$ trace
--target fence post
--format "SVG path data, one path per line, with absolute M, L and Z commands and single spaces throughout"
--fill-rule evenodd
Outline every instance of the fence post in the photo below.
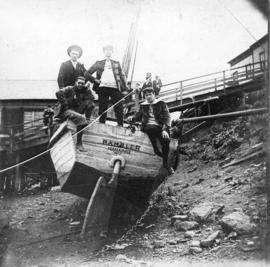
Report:
M 183 101 L 183 83 L 181 80 L 180 85 L 180 104 L 182 107 Z
M 226 94 L 226 90 L 225 92 L 226 86 L 226 78 L 225 71 L 223 71 L 223 86 L 224 94 Z
M 21 188 L 22 184 L 21 177 L 22 175 L 21 168 L 20 166 L 16 166 L 15 170 L 15 174 L 14 185 L 15 192 L 19 192 Z M 20 161 L 20 153 L 18 152 L 16 152 L 16 159 L 15 163 L 18 164 Z
M 215 91 L 217 91 L 217 79 L 215 77 L 214 81 L 215 85 Z
M 8 170 L 5 174 L 6 177 L 5 182 L 5 191 L 8 192 L 12 192 L 13 190 L 13 181 L 14 173 L 14 169 L 10 169 L 12 170 Z M 13 158 L 13 154 L 11 152 L 7 152 L 6 157 L 7 166 L 12 166 L 14 162 Z
M 14 147 L 13 148 L 14 140 L 14 129 L 12 128 L 11 127 L 9 132 L 10 132 L 9 144 L 10 148 L 10 152 L 12 152 Z
M 0 154 L 0 169 L 4 169 L 5 167 L 5 151 L 1 151 Z M 0 173 L 0 191 L 4 191 L 5 179 L 5 173 Z

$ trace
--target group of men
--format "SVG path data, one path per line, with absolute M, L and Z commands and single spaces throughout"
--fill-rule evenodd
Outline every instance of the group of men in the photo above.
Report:
M 146 72 L 146 79 L 142 87 L 142 92 L 145 88 L 150 87 L 152 87 L 154 91 L 156 97 L 157 96 L 158 96 L 160 92 L 162 85 L 161 79 L 156 74 L 155 79 L 155 81 L 154 79 L 152 83 L 152 75 L 149 71 L 147 74 Z
M 124 119 L 123 116 L 123 105 L 122 100 L 124 93 L 132 94 L 131 84 L 126 85 L 126 79 L 119 62 L 111 59 L 113 52 L 113 47 L 110 45 L 103 47 L 103 51 L 105 59 L 97 61 L 87 70 L 78 60 L 82 55 L 82 49 L 78 46 L 74 45 L 66 49 L 70 59 L 62 64 L 59 71 L 58 80 L 59 90 L 56 94 L 59 104 L 55 116 L 62 120 L 69 119 L 74 122 L 77 127 L 78 132 L 77 139 L 77 148 L 81 151 L 86 151 L 82 144 L 82 130 L 90 121 L 92 111 L 95 106 L 93 93 L 90 88 L 90 83 L 94 83 L 92 90 L 96 92 L 98 96 L 100 122 L 105 124 L 109 102 L 110 99 L 113 106 L 118 126 L 123 126 Z M 142 130 L 148 134 L 154 149 L 154 152 L 159 156 L 163 157 L 163 166 L 171 172 L 167 164 L 168 158 L 170 137 L 169 139 L 170 118 L 170 114 L 166 105 L 164 102 L 155 98 L 159 93 L 162 84 L 158 77 L 152 84 L 151 77 L 148 72 L 147 77 L 147 83 L 143 84 L 142 91 L 146 100 L 140 105 L 140 109 L 132 119 L 134 121 L 142 121 Z M 157 144 L 158 139 L 162 146 L 162 151 L 159 151 Z
M 106 59 L 94 63 L 87 71 L 83 65 L 77 61 L 82 56 L 82 49 L 78 46 L 74 45 L 69 47 L 67 51 L 71 59 L 61 64 L 59 72 L 58 79 L 57 79 L 60 91 L 69 86 L 78 85 L 78 78 L 80 83 L 84 82 L 83 87 L 86 87 L 89 95 L 87 98 L 87 104 L 84 103 L 84 108 L 79 111 L 75 109 L 81 114 L 84 110 L 87 114 L 85 119 L 90 120 L 91 113 L 94 105 L 93 101 L 94 97 L 90 88 L 90 82 L 93 83 L 93 89 L 98 95 L 99 108 L 100 122 L 105 123 L 106 119 L 106 112 L 110 98 L 112 104 L 119 102 L 114 108 L 118 125 L 123 127 L 123 105 L 121 101 L 123 92 L 126 91 L 126 81 L 119 62 L 111 59 L 113 51 L 113 47 L 109 45 L 102 48 Z M 92 75 L 96 73 L 95 77 Z

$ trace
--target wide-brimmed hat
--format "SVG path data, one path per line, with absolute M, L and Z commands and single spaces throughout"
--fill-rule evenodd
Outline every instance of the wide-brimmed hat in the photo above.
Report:
M 72 51 L 77 51 L 79 54 L 79 58 L 80 58 L 83 52 L 81 47 L 77 45 L 72 45 L 68 47 L 67 52 L 70 57 L 71 50 Z
M 152 75 L 150 72 L 147 72 L 146 75 L 146 79 L 150 78 Z

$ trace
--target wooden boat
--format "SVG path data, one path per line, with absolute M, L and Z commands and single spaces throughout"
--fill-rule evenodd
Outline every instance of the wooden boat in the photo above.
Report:
M 163 180 L 167 175 L 167 171 L 162 166 L 162 158 L 155 154 L 148 136 L 139 130 L 134 132 L 130 129 L 96 122 L 84 129 L 83 138 L 83 145 L 87 152 L 82 152 L 76 149 L 76 128 L 74 124 L 69 121 L 62 123 L 50 140 L 51 149 L 50 153 L 62 191 L 67 192 L 85 198 L 90 199 L 90 202 L 96 201 L 98 206 L 102 206 L 101 202 L 105 200 L 105 206 L 113 202 L 113 198 L 117 185 L 123 186 L 123 191 L 127 192 L 126 188 L 130 189 L 129 192 L 135 191 L 149 195 Z M 174 165 L 178 154 L 177 151 L 177 140 L 173 139 L 170 144 L 171 150 L 170 155 Z M 93 200 L 101 184 L 106 188 L 110 188 L 110 190 L 104 189 L 98 198 L 100 200 Z

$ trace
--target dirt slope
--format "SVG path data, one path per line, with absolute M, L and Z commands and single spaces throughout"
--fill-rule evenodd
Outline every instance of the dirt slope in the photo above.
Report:
M 266 173 L 265 158 L 263 152 L 256 157 L 238 164 L 225 168 L 223 166 L 233 161 L 263 150 L 265 134 L 265 120 L 252 118 L 218 122 L 205 129 L 200 131 L 187 143 L 181 145 L 182 154 L 178 169 L 159 190 L 150 201 L 151 207 L 145 218 L 133 232 L 120 242 L 115 243 L 136 221 L 144 211 L 140 208 L 135 206 L 119 197 L 116 201 L 109 235 L 102 235 L 98 237 L 81 240 L 78 236 L 87 202 L 74 196 L 55 191 L 45 191 L 41 192 L 38 188 L 29 190 L 19 197 L 2 196 L 0 202 L 3 218 L 9 217 L 9 227 L 3 227 L 1 234 L 1 253 L 3 266 L 157 266 L 178 266 L 179 262 L 187 264 L 213 263 L 244 261 L 245 266 L 261 266 L 263 256 L 266 210 L 265 177 Z M 232 229 L 226 229 L 220 222 L 224 216 L 230 214 L 234 211 L 244 213 L 254 227 L 247 233 L 239 233 Z M 192 209 L 201 204 L 205 204 L 212 207 L 205 221 L 194 217 Z M 209 246 L 203 247 L 201 242 L 218 230 L 218 235 Z M 182 220 L 197 223 L 193 230 L 182 230 Z M 103 252 L 104 245 L 111 245 Z

